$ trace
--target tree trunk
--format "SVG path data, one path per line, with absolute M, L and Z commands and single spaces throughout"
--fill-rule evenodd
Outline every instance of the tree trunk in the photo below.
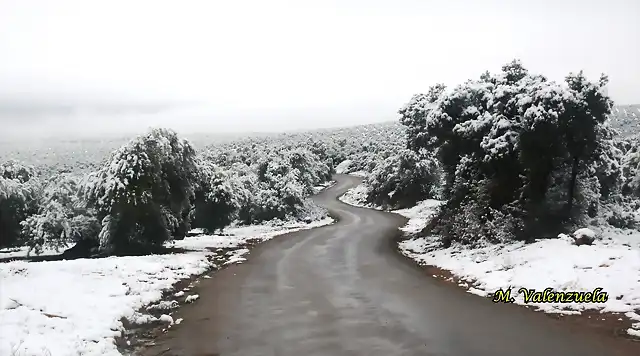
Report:
M 579 161 L 578 157 L 574 157 L 572 166 L 571 177 L 569 184 L 568 190 L 567 213 L 567 217 L 570 217 L 573 207 L 573 203 L 578 172 L 579 165 Z

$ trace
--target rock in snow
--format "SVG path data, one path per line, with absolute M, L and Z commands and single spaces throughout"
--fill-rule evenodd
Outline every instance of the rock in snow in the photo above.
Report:
M 590 245 L 594 242 L 596 237 L 596 233 L 592 230 L 587 228 L 582 228 L 577 230 L 573 233 L 574 243 L 579 246 L 582 245 Z

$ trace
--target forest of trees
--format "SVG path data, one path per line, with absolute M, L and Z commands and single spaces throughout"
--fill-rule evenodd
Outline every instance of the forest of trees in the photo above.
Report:
M 400 120 L 395 123 L 235 140 L 198 149 L 169 129 L 154 129 L 131 140 L 98 164 L 82 164 L 82 170 L 56 169 L 32 166 L 12 160 L 0 164 L 0 247 L 28 245 L 37 253 L 43 246 L 63 248 L 72 242 L 91 247 L 99 254 L 135 254 L 152 252 L 171 239 L 182 239 L 192 227 L 215 233 L 232 223 L 249 224 L 291 219 L 311 221 L 327 214 L 309 200 L 313 187 L 330 180 L 336 165 L 347 158 L 352 162 L 348 171 L 367 171 L 368 203 L 388 209 L 408 208 L 429 197 L 446 201 L 423 233 L 440 235 L 446 245 L 455 241 L 465 243 L 529 240 L 543 236 L 554 236 L 606 211 L 608 223 L 620 227 L 637 227 L 631 210 L 637 210 L 640 193 L 640 152 L 637 139 L 631 136 L 621 137 L 607 124 L 614 104 L 605 92 L 606 76 L 590 81 L 581 73 L 570 73 L 561 84 L 529 71 L 518 61 L 513 61 L 494 74 L 488 72 L 450 89 L 436 83 L 424 94 L 415 95 L 399 112 Z
M 167 240 L 184 238 L 189 229 L 200 228 L 210 233 L 221 230 L 233 222 L 244 224 L 297 220 L 308 222 L 324 218 L 327 213 L 309 200 L 314 187 L 331 179 L 336 164 L 348 157 L 357 156 L 364 166 L 374 166 L 382 150 L 400 141 L 400 137 L 389 136 L 385 127 L 364 126 L 357 129 L 366 139 L 351 143 L 352 129 L 280 135 L 273 137 L 254 137 L 217 144 L 199 150 L 171 130 L 154 129 L 131 140 L 88 169 L 86 163 L 78 170 L 69 169 L 69 162 L 61 162 L 59 169 L 49 166 L 35 167 L 13 160 L 0 163 L 0 247 L 29 246 L 36 255 L 45 247 L 64 249 L 73 243 L 83 248 L 77 256 L 142 254 L 158 251 Z

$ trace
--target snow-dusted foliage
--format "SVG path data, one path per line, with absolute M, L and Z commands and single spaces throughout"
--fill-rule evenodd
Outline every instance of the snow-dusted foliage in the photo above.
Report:
M 485 72 L 479 80 L 470 80 L 450 90 L 438 85 L 432 87 L 428 94 L 415 96 L 400 112 L 402 124 L 408 127 L 408 147 L 414 150 L 426 149 L 435 153 L 442 167 L 444 178 L 443 194 L 448 200 L 436 222 L 431 227 L 433 231 L 443 235 L 447 241 L 457 240 L 471 242 L 484 238 L 495 240 L 498 236 L 522 239 L 553 231 L 563 226 L 571 219 L 582 215 L 590 205 L 597 204 L 598 199 L 590 195 L 602 193 L 602 185 L 615 186 L 618 166 L 609 158 L 615 154 L 605 122 L 612 109 L 612 102 L 603 91 L 608 79 L 604 76 L 597 82 L 589 82 L 582 73 L 568 75 L 563 83 L 555 83 L 540 75 L 531 75 L 518 60 L 503 66 L 501 73 L 493 75 Z M 503 231 L 496 235 L 494 227 Z M 591 179 L 599 173 L 599 179 Z
M 95 208 L 102 227 L 99 236 L 100 249 L 120 253 L 128 253 L 132 249 L 143 247 L 160 246 L 171 237 L 184 237 L 189 228 L 189 216 L 197 176 L 196 155 L 194 149 L 188 141 L 179 139 L 173 131 L 162 129 L 153 129 L 148 133 L 137 137 L 114 152 L 102 168 L 89 176 L 84 185 L 84 196 L 90 207 Z
M 195 198 L 191 218 L 193 228 L 201 228 L 210 233 L 214 233 L 216 230 L 221 229 L 230 224 L 237 216 L 243 196 L 239 191 L 242 189 L 241 182 L 219 166 L 217 166 L 209 161 L 201 161 L 198 166 L 199 181 L 195 193 Z
M 399 209 L 413 206 L 418 202 L 435 196 L 438 180 L 437 161 L 423 150 L 419 153 L 406 149 L 397 154 L 386 158 L 381 164 L 377 165 L 365 182 L 370 187 L 367 198 L 367 202 L 386 209 Z
M 372 171 L 379 163 L 402 145 L 402 132 L 397 125 L 386 124 L 377 126 L 371 125 L 345 129 L 331 130 L 321 130 L 307 133 L 285 134 L 267 137 L 252 137 L 211 146 L 203 152 L 204 159 L 220 167 L 225 171 L 233 182 L 234 191 L 239 207 L 237 216 L 241 223 L 255 223 L 274 219 L 303 221 L 319 219 L 327 215 L 306 198 L 313 193 L 314 187 L 329 180 L 336 165 L 348 157 L 354 157 L 357 162 L 349 169 Z
M 37 206 L 37 199 L 40 188 L 40 182 L 35 176 L 35 172 L 33 168 L 14 160 L 11 160 L 0 164 L 0 247 L 11 246 L 24 241 L 24 237 L 21 232 L 21 222 L 36 212 Z
M 30 216 L 22 222 L 22 232 L 26 240 L 26 244 L 33 249 L 36 254 L 40 253 L 43 247 L 58 250 L 68 247 L 69 243 L 87 239 L 95 239 L 100 227 L 93 211 L 86 208 L 78 193 L 80 178 L 71 174 L 63 174 L 49 179 L 38 199 L 38 212 Z

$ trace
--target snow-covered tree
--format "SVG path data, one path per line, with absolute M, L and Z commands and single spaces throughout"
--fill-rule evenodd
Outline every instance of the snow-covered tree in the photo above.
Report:
M 262 161 L 258 165 L 258 180 L 256 202 L 255 217 L 256 221 L 267 221 L 275 218 L 284 219 L 289 218 L 294 216 L 296 211 L 301 208 L 305 197 L 306 188 L 299 179 L 299 173 L 297 169 L 292 169 L 288 161 L 278 157 L 270 157 L 270 159 Z
M 95 240 L 101 227 L 93 212 L 85 207 L 79 196 L 79 178 L 69 173 L 52 177 L 46 184 L 41 195 L 38 199 L 38 208 L 37 213 L 30 216 L 22 223 L 22 232 L 26 239 L 26 243 L 36 254 L 40 253 L 43 247 L 47 247 L 59 250 L 67 247 L 69 243 L 78 242 L 82 240 Z
M 192 227 L 204 229 L 207 233 L 213 233 L 219 229 L 221 230 L 232 222 L 236 217 L 241 202 L 237 199 L 240 195 L 241 185 L 239 181 L 228 172 L 208 161 L 201 161 L 199 165 L 199 183 L 195 191 L 195 197 L 192 215 Z
M 315 155 L 311 151 L 301 148 L 295 148 L 287 153 L 289 164 L 291 169 L 296 171 L 299 182 L 305 187 L 305 194 L 311 194 L 313 187 L 331 178 L 331 169 Z
M 37 212 L 37 199 L 41 189 L 39 180 L 35 176 L 35 170 L 31 167 L 14 160 L 11 160 L 0 164 L 0 247 L 11 246 L 23 241 L 24 237 L 21 231 L 21 223 L 31 215 Z
M 137 248 L 146 251 L 151 247 L 156 247 L 173 237 L 184 237 L 189 228 L 189 217 L 197 176 L 197 170 L 195 150 L 189 142 L 178 137 L 175 132 L 165 129 L 154 129 L 147 133 L 135 138 L 114 152 L 100 170 L 91 174 L 84 186 L 84 196 L 90 207 L 95 208 L 102 227 L 99 236 L 100 249 L 115 253 L 130 253 Z
M 434 197 L 438 179 L 438 170 L 437 163 L 433 157 L 429 157 L 424 151 L 421 155 L 410 150 L 403 150 L 398 154 L 387 158 L 373 170 L 372 174 L 366 179 L 366 183 L 370 188 L 367 199 L 369 203 L 391 209 L 396 209 L 414 206 L 418 202 L 425 199 Z
M 425 149 L 436 154 L 444 172 L 444 196 L 456 204 L 448 204 L 448 214 L 459 214 L 458 209 L 478 215 L 480 225 L 489 223 L 499 216 L 513 219 L 511 235 L 523 239 L 562 227 L 570 217 L 582 214 L 582 207 L 574 209 L 576 197 L 595 187 L 592 183 L 587 184 L 589 169 L 598 170 L 603 180 L 617 179 L 610 164 L 604 162 L 611 151 L 605 121 L 610 112 L 612 103 L 603 90 L 607 82 L 604 76 L 597 82 L 589 82 L 581 73 L 568 75 L 563 84 L 552 82 L 540 75 L 531 75 L 518 60 L 505 65 L 499 74 L 484 73 L 479 80 L 470 80 L 450 90 L 435 85 L 427 95 L 417 95 L 400 111 L 402 123 L 408 127 L 408 147 L 415 151 Z M 457 217 L 446 218 L 447 212 L 443 211 L 440 221 L 454 224 Z M 556 193 L 556 198 L 564 199 L 564 204 L 551 198 L 551 189 Z M 473 204 L 475 208 L 452 207 L 457 204 Z M 474 224 L 460 223 L 460 229 Z M 447 229 L 448 233 L 460 233 L 453 229 Z

